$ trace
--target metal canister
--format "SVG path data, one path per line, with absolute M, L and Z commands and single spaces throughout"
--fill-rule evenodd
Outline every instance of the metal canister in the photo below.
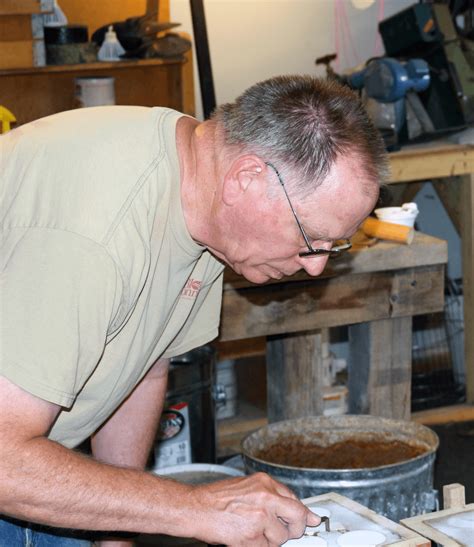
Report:
M 159 431 L 155 445 L 154 469 L 164 467 L 194 463 L 216 463 L 216 428 L 215 405 L 213 394 L 215 359 L 215 351 L 209 346 L 203 346 L 180 356 L 171 359 L 165 409 L 162 414 Z
M 347 415 L 327 417 L 310 417 L 273 423 L 250 434 L 244 439 L 242 444 L 245 467 L 248 473 L 263 471 L 290 487 L 301 499 L 330 492 L 334 492 L 346 496 L 395 521 L 433 510 L 437 501 L 437 495 L 433 488 L 434 461 L 439 442 L 437 435 L 430 429 L 414 422 L 402 421 L 362 415 Z M 297 435 L 306 442 L 327 446 L 360 436 L 366 440 L 396 440 L 410 444 L 422 445 L 425 449 L 421 455 L 398 463 L 371 468 L 348 469 L 301 468 L 282 465 L 260 459 L 256 456 L 262 450 L 284 439 Z

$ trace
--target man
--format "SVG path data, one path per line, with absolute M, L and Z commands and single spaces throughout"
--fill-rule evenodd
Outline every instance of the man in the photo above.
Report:
M 303 533 L 305 527 L 319 522 L 287 488 L 263 474 L 193 488 L 143 472 L 165 396 L 168 359 L 209 341 L 217 335 L 223 263 L 257 284 L 305 269 L 309 275 L 321 274 L 334 241 L 350 237 L 373 207 L 387 166 L 382 144 L 353 93 L 335 84 L 306 77 L 278 77 L 253 86 L 233 103 L 218 108 L 212 120 L 202 123 L 165 108 L 109 107 L 65 112 L 21 127 L 1 138 L 1 155 L 3 248 L 1 255 L 0 471 L 0 546 L 26 545 L 25 534 L 38 533 L 26 521 L 63 529 L 164 533 L 234 546 L 277 546 Z M 92 459 L 72 449 L 91 436 Z M 48 541 L 57 534 L 57 545 L 69 545 L 66 530 L 49 530 Z M 190 281 L 200 291 L 182 291 Z M 102 545 L 124 545 L 128 543 L 103 540 Z

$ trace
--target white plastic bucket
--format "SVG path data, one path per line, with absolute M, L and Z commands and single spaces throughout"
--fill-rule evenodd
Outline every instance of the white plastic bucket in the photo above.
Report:
M 78 107 L 88 107 L 114 105 L 115 103 L 115 78 L 111 77 L 99 77 L 81 77 L 75 79 L 75 102 Z
M 202 484 L 214 482 L 220 480 L 236 477 L 243 477 L 245 473 L 237 469 L 223 465 L 199 463 L 194 463 L 182 465 L 172 466 L 164 468 L 156 468 L 152 471 L 157 475 L 173 479 L 188 484 Z
M 386 222 L 413 227 L 419 212 L 416 203 L 406 203 L 399 207 L 386 207 L 375 209 L 375 214 L 379 220 Z

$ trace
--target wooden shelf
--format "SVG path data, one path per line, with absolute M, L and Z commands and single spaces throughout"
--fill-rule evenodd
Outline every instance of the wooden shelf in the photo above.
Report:
M 99 62 L 69 65 L 51 65 L 43 67 L 8 69 L 0 70 L 1 103 L 13 112 L 19 125 L 59 112 L 75 108 L 74 95 L 74 78 L 84 76 L 94 77 L 96 75 L 115 77 L 115 100 L 118 105 L 162 106 L 174 109 L 190 115 L 194 115 L 194 95 L 192 65 L 192 54 L 190 50 L 185 56 L 162 59 L 127 60 L 115 62 Z
M 8 69 L 0 69 L 0 76 L 31 75 L 30 76 L 59 73 L 63 73 L 98 72 L 113 69 L 125 69 L 151 67 L 169 65 L 180 65 L 186 62 L 184 58 L 176 57 L 178 58 L 161 59 L 143 59 L 137 60 L 133 59 L 114 62 L 103 62 L 87 63 L 67 65 L 49 65 L 41 67 L 35 67 Z
M 240 402 L 240 410 L 238 415 L 232 418 L 217 421 L 218 441 L 218 453 L 219 457 L 228 457 L 241 451 L 241 442 L 243 438 L 253 431 L 267 425 L 268 421 L 263 411 L 251 405 Z M 415 412 L 411 415 L 411 420 L 417 423 L 429 426 L 456 422 L 470 421 L 474 420 L 474 405 L 462 404 Z

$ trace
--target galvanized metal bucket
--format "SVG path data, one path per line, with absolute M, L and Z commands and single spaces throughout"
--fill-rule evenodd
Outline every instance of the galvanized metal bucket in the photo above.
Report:
M 243 455 L 246 471 L 250 473 L 262 471 L 269 474 L 292 489 L 301 499 L 330 492 L 335 492 L 352 499 L 397 522 L 401 519 L 427 512 L 435 508 L 438 494 L 433 489 L 433 471 L 435 456 L 439 443 L 437 435 L 427 427 L 415 423 L 362 415 L 347 415 L 328 417 L 309 417 L 273 423 L 250 434 L 242 441 Z M 426 450 L 422 455 L 399 463 L 372 468 L 356 469 L 331 469 L 290 467 L 261 460 L 256 455 L 262 450 L 287 437 L 297 435 L 304 441 L 326 446 L 358 437 L 376 442 L 382 438 L 387 441 L 395 440 L 423 446 Z

